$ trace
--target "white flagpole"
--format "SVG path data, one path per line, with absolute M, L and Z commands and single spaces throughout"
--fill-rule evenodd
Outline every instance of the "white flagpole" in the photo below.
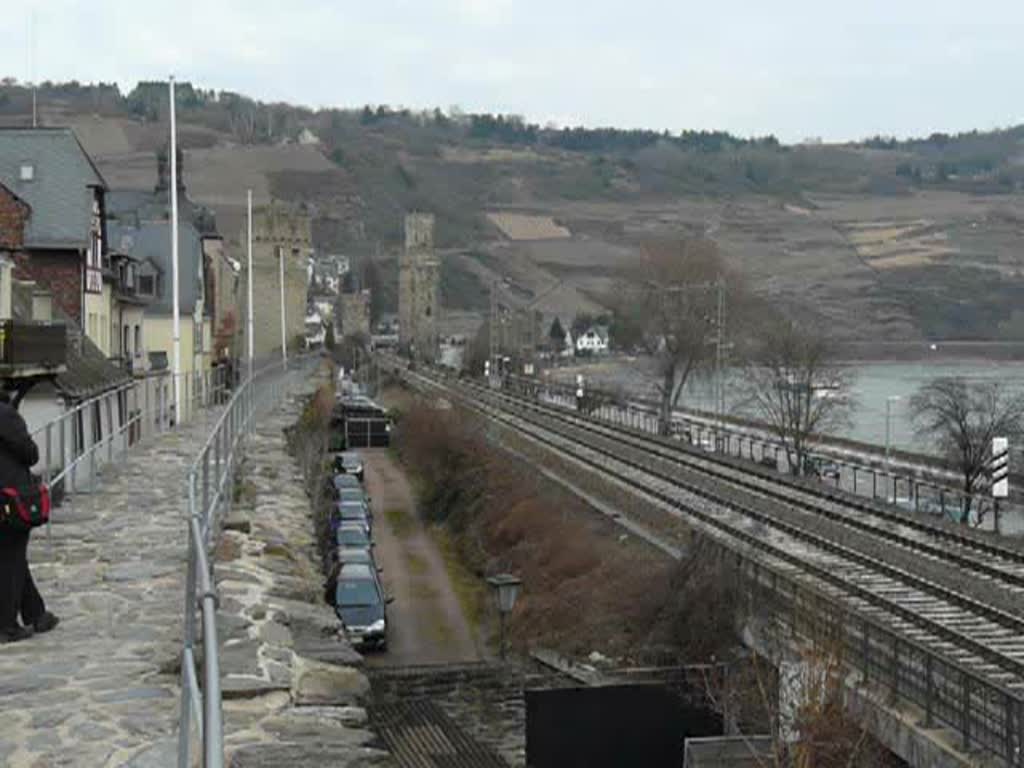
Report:
M 181 423 L 182 417 L 180 397 L 181 378 L 180 312 L 179 289 L 179 257 L 178 224 L 176 120 L 175 115 L 175 88 L 174 77 L 170 76 L 169 81 L 170 146 L 169 157 L 171 176 L 170 180 L 171 212 L 172 281 L 173 309 L 173 382 L 175 423 Z
M 254 320 L 253 297 L 253 271 L 252 248 L 252 192 L 250 188 L 247 192 L 247 326 L 248 348 L 248 374 L 250 381 L 254 373 Z
M 285 249 L 282 245 L 278 247 L 279 257 L 280 295 L 281 333 L 283 365 L 287 368 L 287 347 L 286 326 L 285 303 L 285 287 L 284 283 L 285 275 Z

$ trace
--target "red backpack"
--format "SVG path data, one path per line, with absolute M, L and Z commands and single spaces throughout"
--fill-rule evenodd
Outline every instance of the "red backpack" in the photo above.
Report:
M 4 529 L 24 532 L 47 523 L 50 518 L 51 506 L 49 489 L 43 482 L 24 488 L 21 493 L 17 488 L 9 487 L 0 488 L 0 529 Z

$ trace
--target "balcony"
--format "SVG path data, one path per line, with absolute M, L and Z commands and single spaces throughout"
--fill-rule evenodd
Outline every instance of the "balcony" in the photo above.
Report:
M 64 323 L 23 321 L 3 318 L 0 322 L 0 378 L 23 378 L 58 374 L 66 371 L 67 355 L 66 329 Z

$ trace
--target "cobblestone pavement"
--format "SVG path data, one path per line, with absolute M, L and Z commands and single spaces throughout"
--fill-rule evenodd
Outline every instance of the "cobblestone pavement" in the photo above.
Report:
M 24 642 L 0 646 L 0 764 L 14 768 L 52 768 L 64 766 L 152 768 L 175 765 L 179 665 L 186 542 L 184 486 L 187 467 L 209 430 L 210 419 L 199 418 L 194 424 L 154 438 L 105 470 L 95 494 L 80 494 L 55 512 L 49 538 L 44 528 L 34 532 L 30 548 L 31 568 L 49 609 L 62 618 L 56 630 Z

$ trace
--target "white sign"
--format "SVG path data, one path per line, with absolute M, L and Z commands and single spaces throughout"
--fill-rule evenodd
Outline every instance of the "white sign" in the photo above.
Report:
M 992 441 L 992 458 L 990 466 L 992 483 L 991 488 L 993 498 L 1007 498 L 1009 494 L 1009 484 L 1008 480 L 1009 470 L 1009 452 L 1008 439 L 1004 437 L 995 437 Z
M 530 376 L 534 375 L 534 363 L 524 363 L 524 375 Z

